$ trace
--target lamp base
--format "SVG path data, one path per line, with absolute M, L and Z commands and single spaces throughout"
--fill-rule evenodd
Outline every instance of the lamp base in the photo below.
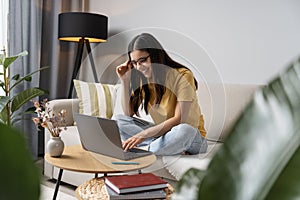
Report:
M 93 57 L 91 52 L 91 48 L 90 43 L 88 39 L 81 38 L 78 43 L 77 51 L 76 56 L 74 67 L 70 84 L 69 92 L 68 97 L 69 99 L 72 98 L 72 94 L 74 86 L 74 84 L 73 80 L 77 78 L 78 74 L 80 69 L 83 52 L 84 46 L 85 43 L 87 48 L 89 58 L 91 63 L 92 70 L 95 82 L 98 82 L 97 74 Z

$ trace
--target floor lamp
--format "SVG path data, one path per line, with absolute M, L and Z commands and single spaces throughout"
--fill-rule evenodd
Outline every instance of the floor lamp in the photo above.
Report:
M 59 16 L 58 39 L 62 41 L 77 42 L 78 44 L 75 62 L 71 80 L 70 85 L 69 91 L 68 98 L 72 98 L 72 93 L 74 85 L 73 80 L 77 77 L 81 64 L 82 57 L 83 53 L 84 45 L 86 45 L 95 81 L 98 82 L 98 80 L 94 61 L 91 52 L 91 48 L 90 43 L 95 43 L 106 42 L 107 36 L 107 32 L 108 28 L 107 27 L 108 17 L 103 15 L 93 13 L 77 12 L 67 12 L 65 13 L 60 13 Z

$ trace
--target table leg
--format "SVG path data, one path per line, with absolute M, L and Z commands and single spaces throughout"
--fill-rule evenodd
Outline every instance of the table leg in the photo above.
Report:
M 54 193 L 53 198 L 53 200 L 56 200 L 57 195 L 61 180 L 63 172 L 63 169 L 60 169 L 59 172 L 58 178 L 56 184 Z
M 95 173 L 95 178 L 98 178 L 98 173 Z

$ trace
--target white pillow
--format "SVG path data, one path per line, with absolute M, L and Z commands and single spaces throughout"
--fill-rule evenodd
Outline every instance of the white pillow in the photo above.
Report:
M 116 89 L 115 85 L 98 83 L 91 83 L 77 80 L 73 80 L 76 91 L 79 101 L 79 113 L 93 116 L 97 116 L 107 118 L 111 118 L 113 114 L 115 105 L 116 95 Z

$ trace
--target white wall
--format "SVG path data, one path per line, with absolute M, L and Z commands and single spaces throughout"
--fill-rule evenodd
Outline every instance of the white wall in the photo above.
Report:
M 164 47 L 171 51 L 173 48 L 176 55 L 198 67 L 198 71 L 205 72 L 212 62 L 216 67 L 216 71 L 211 71 L 211 73 L 219 73 L 224 82 L 231 83 L 246 83 L 263 84 L 267 82 L 281 70 L 291 61 L 300 55 L 300 0 L 229 0 L 225 1 L 221 0 L 153 0 L 149 1 L 143 0 L 90 0 L 88 11 L 104 14 L 109 17 L 109 34 L 112 36 L 118 33 L 129 30 L 138 29 L 138 31 L 149 30 L 162 31 L 166 33 L 157 37 L 162 43 Z M 197 56 L 199 51 L 199 47 L 203 47 L 205 52 L 208 54 L 207 58 L 211 59 L 211 63 L 204 62 L 205 65 L 197 63 L 201 56 Z M 175 40 L 180 37 L 184 38 L 184 40 Z M 207 76 L 207 72 L 202 75 Z M 187 44 L 182 41 L 188 41 Z

